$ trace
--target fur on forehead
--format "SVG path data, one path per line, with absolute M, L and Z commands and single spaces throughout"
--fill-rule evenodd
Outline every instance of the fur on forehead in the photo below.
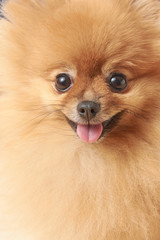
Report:
M 137 10 L 141 11 L 142 10 L 144 16 L 148 17 L 149 16 L 154 18 L 159 16 L 160 10 L 160 4 L 159 0 L 118 0 L 111 0 L 113 1 L 107 0 L 101 0 L 101 3 L 103 6 L 103 2 L 107 4 L 111 2 L 116 3 L 116 2 L 122 5 L 125 3 L 129 5 L 130 5 Z M 78 4 L 77 3 L 85 2 L 85 4 L 89 4 L 95 2 L 96 2 L 96 0 L 85 0 L 87 1 L 79 0 L 17 0 L 11 1 L 13 0 L 7 0 L 7 5 L 14 6 L 14 5 L 29 6 L 34 8 L 45 7 L 45 8 L 50 7 L 54 7 L 56 8 L 61 6 L 67 3 L 67 4 L 70 3 L 72 4 L 74 3 Z M 98 1 L 97 2 L 99 6 L 100 4 L 100 2 Z M 4 0 L 5 1 L 2 0 L 2 2 L 6 3 L 6 1 Z
M 131 0 L 101 0 L 101 3 L 97 0 L 30 0 L 17 0 L 13 1 L 9 0 L 4 7 L 4 11 L 9 21 L 7 24 L 11 30 L 12 34 L 11 40 L 16 43 L 19 50 L 23 45 L 23 53 L 30 55 L 30 65 L 37 67 L 33 65 L 39 62 L 34 60 L 33 52 L 41 54 L 45 60 L 45 64 L 41 62 L 41 70 L 48 62 L 48 66 L 53 64 L 53 60 L 60 61 L 74 62 L 79 67 L 80 71 L 87 71 L 92 72 L 92 69 L 102 65 L 107 61 L 114 61 L 116 57 L 117 62 L 124 61 L 128 61 L 134 59 L 134 64 L 138 65 L 139 61 L 144 63 L 145 61 L 156 62 L 152 59 L 148 59 L 148 53 L 149 51 L 154 59 L 158 53 L 156 50 L 160 43 L 159 37 L 160 33 L 159 29 L 153 26 L 152 22 L 142 21 L 142 17 L 139 13 L 140 7 L 144 7 L 142 3 L 146 2 L 146 9 L 155 10 L 147 6 L 151 4 L 156 6 L 158 0 L 154 0 L 150 1 L 146 0 L 139 3 L 140 0 L 135 1 Z M 34 43 L 38 37 L 38 43 Z M 84 69 L 86 65 L 88 69 Z

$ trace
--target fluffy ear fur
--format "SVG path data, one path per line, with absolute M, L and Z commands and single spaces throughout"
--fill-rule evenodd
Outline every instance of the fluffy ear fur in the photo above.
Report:
M 148 31 L 149 31 L 154 28 L 155 28 L 156 33 L 157 33 L 155 37 L 152 38 L 154 38 L 154 42 L 153 47 L 156 53 L 158 53 L 157 49 L 160 49 L 160 0 L 127 0 L 133 12 L 133 7 L 135 10 L 135 14 L 142 18 L 143 26 L 145 26 Z M 160 57 L 160 54 L 159 55 Z
M 27 15 L 25 16 L 29 15 L 26 13 L 30 12 L 31 15 L 33 11 L 33 15 L 35 14 L 35 10 L 36 11 L 43 8 L 43 9 L 46 13 L 46 17 L 47 15 L 47 11 L 52 8 L 53 10 L 56 9 L 66 2 L 68 0 L 51 0 L 53 1 L 45 0 L 7 0 L 8 1 L 4 2 L 3 11 L 3 15 L 5 15 L 5 17 L 11 21 L 16 19 L 17 18 L 15 17 L 20 18 L 21 13 L 23 16 Z M 15 8 L 17 13 L 16 15 L 15 13 Z M 14 16 L 14 19 L 11 17 Z
M 160 18 L 160 1 L 158 0 L 129 0 L 131 3 L 135 8 L 141 15 L 142 16 L 147 19 L 151 21 L 152 20 L 156 23 L 158 23 L 158 21 Z

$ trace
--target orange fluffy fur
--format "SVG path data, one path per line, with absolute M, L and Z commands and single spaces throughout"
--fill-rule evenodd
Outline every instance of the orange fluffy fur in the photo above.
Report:
M 4 13 L 7 19 L 0 20 L 0 168 L 0 240 L 126 240 L 160 240 L 160 152 L 159 148 L 160 138 L 160 32 L 159 16 L 160 3 L 156 0 L 40 0 L 9 0 L 4 5 Z M 125 109 L 126 113 L 113 130 L 96 143 L 92 144 L 83 143 L 69 126 L 63 114 L 72 119 L 79 100 L 91 100 L 96 98 L 100 97 L 102 108 L 100 118 L 105 120 L 121 109 Z M 113 70 L 122 72 L 128 76 L 128 89 L 122 93 L 111 92 L 103 79 Z M 71 71 L 76 80 L 72 89 L 64 94 L 58 94 L 54 89 L 53 85 L 56 74 L 63 71 Z

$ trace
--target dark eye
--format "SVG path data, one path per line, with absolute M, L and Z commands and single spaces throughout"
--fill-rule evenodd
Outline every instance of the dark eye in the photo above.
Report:
M 72 84 L 72 81 L 69 75 L 64 73 L 57 75 L 56 78 L 55 86 L 57 90 L 58 91 L 64 93 L 62 92 L 66 92 L 71 88 Z
M 127 79 L 125 75 L 121 73 L 115 73 L 111 74 L 111 75 L 109 79 L 109 84 L 113 90 L 121 91 L 125 89 L 127 86 Z

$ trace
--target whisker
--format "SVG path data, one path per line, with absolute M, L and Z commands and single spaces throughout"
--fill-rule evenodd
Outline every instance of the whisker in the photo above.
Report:
M 147 111 L 136 106 L 128 104 L 112 104 L 115 106 L 119 106 L 130 107 L 140 111 L 144 113 L 147 113 Z
M 112 104 L 115 106 L 120 106 L 122 110 L 125 110 L 123 111 L 130 114 L 131 114 L 136 117 L 140 119 L 145 121 L 147 120 L 146 117 L 145 117 L 142 115 L 147 113 L 147 111 L 136 106 L 135 106 L 128 104 Z M 136 112 L 133 110 L 137 110 Z M 124 107 L 124 109 L 123 109 L 122 107 Z M 130 108 L 130 109 L 128 108 L 129 106 Z
M 42 113 L 39 115 L 35 117 L 30 121 L 32 121 L 40 117 L 45 115 L 48 116 L 49 116 L 57 112 L 59 112 L 63 110 L 64 109 L 57 109 L 50 112 L 48 112 L 46 113 L 47 112 Z
M 48 117 L 55 113 L 55 112 L 59 112 L 63 109 L 58 109 L 50 112 L 46 112 L 41 114 L 37 116 L 30 120 L 34 123 L 32 123 L 32 127 L 30 131 L 28 133 L 33 131 L 33 127 L 34 128 L 38 127 L 41 123 L 48 119 Z M 60 135 L 69 136 L 74 136 L 72 135 L 74 134 L 69 134 L 65 132 L 69 132 L 71 133 L 72 131 L 71 127 L 70 130 L 68 127 L 68 129 L 63 127 L 63 128 L 58 127 L 57 126 L 55 130 L 53 127 L 52 132 Z M 58 132 L 58 129 L 59 130 L 63 130 L 64 134 L 61 133 L 63 132 Z M 59 118 L 59 120 L 62 120 L 62 118 Z M 57 117 L 56 115 L 56 119 L 57 121 Z M 57 131 L 55 131 L 56 129 Z
M 62 107 L 64 107 L 64 105 L 60 104 L 46 104 L 48 105 L 44 105 L 38 106 L 40 105 L 34 105 L 29 109 L 18 109 L 18 111 L 28 112 L 45 110 L 49 107 L 54 107 L 52 108 L 60 107 L 61 107 L 61 108 L 60 111 L 61 109 L 61 111 L 65 109 L 63 108 Z M 60 109 L 56 109 L 54 110 L 56 111 Z
M 36 104 L 34 109 L 34 107 L 30 110 L 32 111 L 36 110 L 45 109 L 49 107 L 64 107 L 64 105 L 60 104 L 46 104 L 48 105 L 44 105 L 36 107 Z
M 41 116 L 45 116 L 43 117 L 38 121 L 37 120 L 35 124 L 38 126 L 41 122 L 47 118 L 49 117 L 47 116 L 49 116 L 53 113 L 48 112 L 50 113 L 45 113 L 36 117 L 32 119 L 32 121 L 40 117 Z
M 141 115 L 133 111 L 128 109 L 124 109 L 124 112 L 130 114 L 131 114 L 135 117 L 142 120 L 147 121 L 146 118 L 145 118 Z

